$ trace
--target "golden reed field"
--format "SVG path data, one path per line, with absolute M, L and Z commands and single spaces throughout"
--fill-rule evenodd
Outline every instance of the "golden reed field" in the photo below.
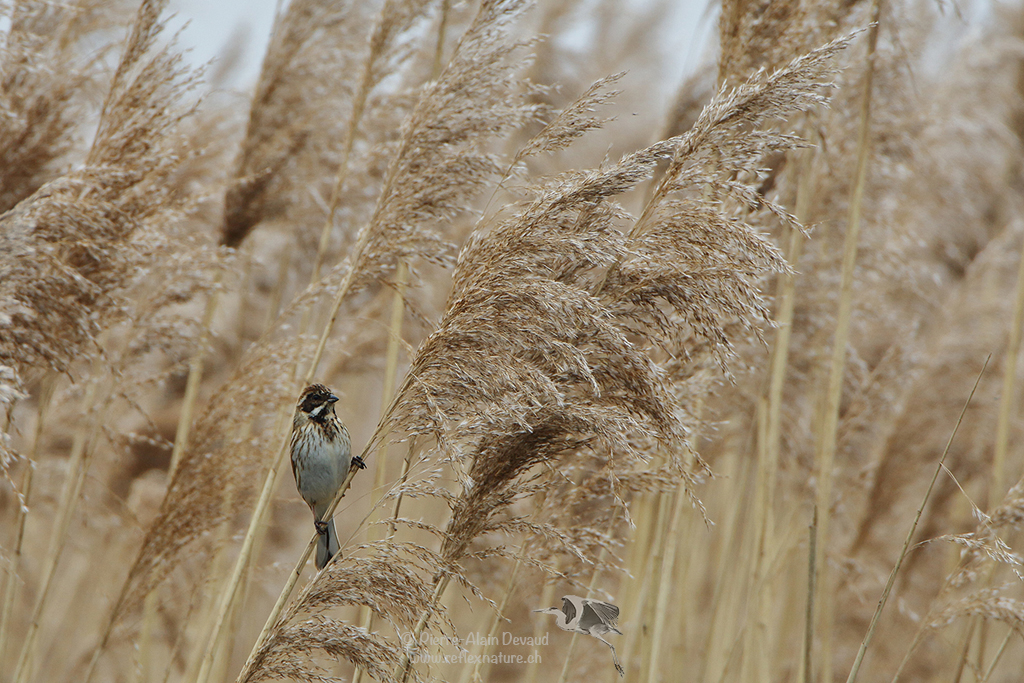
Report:
M 433 681 L 666 683 L 1015 682 L 1024 678 L 1024 414 L 1020 356 L 1024 301 L 1024 6 L 906 0 L 720 0 L 704 10 L 715 33 L 705 55 L 689 43 L 694 29 L 669 20 L 675 3 L 616 0 L 294 0 L 280 5 L 255 87 L 242 93 L 230 85 L 241 43 L 201 71 L 183 57 L 160 0 L 18 0 L 2 3 L 0 76 L 0 680 L 7 682 Z M 328 386 L 367 470 L 351 470 L 334 502 L 341 552 L 318 573 L 309 557 L 318 533 L 293 481 L 288 447 L 298 395 L 313 381 Z M 567 594 L 618 605 L 618 631 L 606 635 L 625 671 L 620 679 L 609 646 L 533 610 L 558 606 Z

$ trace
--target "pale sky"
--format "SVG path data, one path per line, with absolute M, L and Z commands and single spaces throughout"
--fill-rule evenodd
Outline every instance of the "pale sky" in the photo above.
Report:
M 207 63 L 221 55 L 240 31 L 247 38 L 238 73 L 238 80 L 230 85 L 242 88 L 250 87 L 258 76 L 265 46 L 268 41 L 278 0 L 170 0 L 167 15 L 175 15 L 168 23 L 168 33 L 176 32 L 187 22 L 179 37 L 179 46 L 190 49 L 189 56 L 192 63 L 199 65 Z M 211 68 L 216 69 L 215 63 Z
M 188 56 L 194 65 L 205 64 L 220 56 L 239 33 L 246 37 L 245 49 L 236 78 L 229 85 L 242 90 L 250 87 L 258 76 L 264 49 L 272 28 L 275 11 L 279 3 L 286 4 L 285 0 L 170 0 L 168 14 L 175 15 L 168 24 L 169 34 L 184 27 L 179 37 L 179 45 L 190 50 Z M 631 0 L 634 5 L 662 3 L 671 8 L 669 15 L 678 28 L 677 37 L 690 44 L 678 52 L 679 60 L 675 67 L 677 80 L 696 67 L 703 55 L 703 48 L 714 29 L 714 19 L 706 11 L 709 0 Z M 546 0 L 538 0 L 537 5 L 542 8 Z M 216 62 L 210 69 L 216 71 Z

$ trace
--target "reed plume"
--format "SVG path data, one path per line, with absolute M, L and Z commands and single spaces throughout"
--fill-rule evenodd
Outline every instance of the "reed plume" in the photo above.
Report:
M 83 168 L 48 182 L 0 217 L 0 299 L 4 313 L 0 323 L 0 394 L 9 412 L 13 399 L 20 395 L 27 376 L 43 370 L 67 372 L 73 362 L 95 342 L 96 335 L 121 315 L 117 297 L 133 280 L 146 251 L 146 242 L 137 238 L 147 223 L 169 215 L 180 207 L 181 199 L 167 180 L 180 165 L 183 154 L 174 129 L 191 108 L 182 99 L 193 84 L 192 76 L 171 49 L 153 50 L 161 25 L 159 21 L 160 3 L 146 2 L 141 8 L 104 103 L 100 123 Z M 1 444 L 5 467 L 12 454 Z M 53 116 L 61 116 L 57 105 Z
M 329 179 L 335 172 L 344 120 L 357 83 L 352 75 L 358 71 L 360 48 L 367 40 L 362 34 L 370 17 L 371 2 L 337 7 L 309 1 L 290 3 L 276 20 L 256 88 L 250 101 L 248 125 L 235 163 L 234 176 L 225 195 L 220 243 L 237 248 L 257 225 L 263 222 L 309 223 L 292 236 L 309 242 L 311 229 L 318 224 L 317 218 L 322 212 L 321 203 L 330 197 Z M 328 96 L 312 99 L 306 96 L 313 89 Z
M 57 6 L 42 2 L 23 2 L 6 9 L 10 23 L 0 56 L 4 77 L 0 97 L 0 141 L 0 162 L 6 170 L 0 189 L 0 213 L 5 212 L 60 174 L 59 164 L 75 147 L 76 124 L 87 108 L 84 95 L 102 75 L 100 59 L 81 59 L 82 43 L 94 38 L 110 24 L 101 4 L 86 0 Z
M 250 96 L 225 95 L 218 77 L 206 97 L 159 27 L 162 3 L 19 0 L 0 7 L 0 397 L 3 437 L 0 667 L 22 681 L 98 678 L 240 679 L 501 681 L 613 677 L 602 644 L 554 631 L 530 667 L 507 661 L 526 647 L 466 644 L 465 635 L 542 635 L 551 626 L 530 614 L 571 592 L 621 607 L 616 648 L 631 681 L 652 682 L 681 670 L 695 680 L 809 680 L 849 678 L 1013 680 L 1021 668 L 1020 515 L 1020 471 L 1019 351 L 1024 303 L 1020 209 L 1022 11 L 1013 7 L 952 18 L 920 3 L 727 0 L 693 26 L 680 26 L 681 3 L 555 2 L 420 0 L 283 3 Z M 335 515 L 343 552 L 291 601 L 280 585 L 313 531 L 281 458 L 299 382 L 309 376 L 334 388 L 354 441 L 379 470 L 373 485 L 357 476 Z M 938 471 L 948 427 L 987 353 L 992 360 Z M 474 664 L 426 661 L 435 654 L 497 657 Z M 719 50 L 687 41 L 708 29 Z M 920 491 L 939 472 L 925 506 Z
M 645 461 L 652 443 L 672 457 L 674 475 L 698 504 L 692 489 L 701 460 L 687 450 L 685 412 L 670 387 L 662 351 L 681 353 L 695 337 L 724 363 L 730 349 L 724 327 L 739 318 L 751 325 L 766 314 L 758 299 L 756 281 L 765 273 L 786 268 L 776 249 L 747 224 L 724 217 L 715 204 L 676 200 L 707 162 L 704 149 L 716 142 L 729 153 L 730 170 L 747 168 L 765 148 L 794 145 L 793 138 L 749 131 L 749 125 L 821 102 L 819 90 L 842 41 L 817 51 L 775 74 L 759 74 L 738 91 L 725 91 L 711 103 L 692 133 L 633 153 L 607 168 L 564 174 L 535 187 L 532 201 L 474 234 L 460 253 L 446 310 L 437 330 L 421 345 L 392 407 L 377 431 L 381 438 L 390 431 L 436 444 L 436 451 L 423 454 L 417 469 L 428 477 L 398 484 L 391 495 L 437 495 L 448 502 L 453 514 L 443 527 L 397 519 L 391 522 L 431 532 L 441 540 L 437 551 L 414 545 L 419 570 L 406 579 L 431 598 L 420 604 L 413 643 L 431 623 L 445 631 L 444 589 L 452 579 L 472 589 L 462 564 L 472 541 L 486 534 L 542 529 L 505 514 L 519 500 L 535 491 L 528 473 L 539 464 L 557 468 L 569 453 L 610 453 L 617 459 Z M 256 657 L 259 662 L 290 662 L 309 653 L 286 644 L 299 619 L 309 628 L 325 607 L 354 603 L 348 583 L 359 560 L 349 555 L 328 567 L 295 602 Z M 649 204 L 640 218 L 632 220 L 614 200 L 650 176 L 660 161 L 673 160 L 654 197 L 670 210 Z M 400 651 L 395 637 L 374 636 L 384 657 L 373 664 L 381 668 L 403 654 L 395 678 L 407 678 L 415 645 Z M 306 645 L 332 654 L 332 629 L 308 628 Z M 453 495 L 429 483 L 440 467 L 451 472 L 461 490 Z M 749 201 L 751 195 L 734 179 L 728 191 Z M 383 609 L 379 615 L 396 623 L 408 623 L 408 612 L 399 617 Z M 242 680 L 255 680 L 268 674 L 257 665 Z M 380 563 L 380 546 L 359 547 Z M 562 132 L 551 137 L 552 148 L 568 137 Z M 338 596 L 324 603 L 312 594 Z M 526 149 L 544 149 L 543 138 Z M 580 129 L 593 122 L 579 119 Z

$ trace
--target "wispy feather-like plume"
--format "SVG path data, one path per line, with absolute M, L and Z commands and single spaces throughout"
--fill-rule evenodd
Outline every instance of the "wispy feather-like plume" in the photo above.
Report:
M 474 539 L 485 533 L 526 529 L 520 521 L 500 514 L 518 499 L 535 491 L 524 477 L 539 462 L 556 468 L 566 455 L 600 450 L 620 459 L 647 460 L 643 442 L 655 442 L 673 457 L 675 475 L 691 494 L 695 478 L 686 460 L 687 411 L 671 388 L 662 350 L 679 351 L 690 338 L 727 358 L 729 346 L 724 327 L 737 318 L 753 321 L 766 315 L 755 286 L 763 274 L 786 267 L 777 250 L 746 223 L 726 216 L 717 202 L 675 198 L 693 182 L 710 182 L 689 169 L 705 165 L 704 141 L 719 140 L 747 164 L 756 161 L 756 151 L 781 146 L 791 139 L 751 133 L 748 126 L 819 102 L 817 77 L 827 73 L 831 47 L 768 78 L 751 81 L 741 95 L 725 93 L 711 105 L 702 127 L 687 136 L 658 143 L 599 170 L 565 174 L 536 189 L 533 201 L 488 229 L 480 229 L 460 253 L 446 310 L 437 330 L 419 348 L 396 400 L 376 436 L 397 432 L 434 441 L 440 463 L 449 463 L 462 488 L 456 496 L 442 495 L 453 511 L 445 528 L 428 528 L 441 538 L 439 566 L 428 585 L 432 597 L 413 635 L 444 611 L 439 599 L 451 578 L 472 589 L 460 565 Z M 658 206 L 648 208 L 648 224 L 637 230 L 615 198 L 650 176 L 660 160 L 673 159 Z M 405 677 L 414 647 L 409 647 L 396 674 Z M 410 481 L 408 491 L 421 494 L 431 488 Z M 349 556 L 338 561 L 338 572 L 348 573 Z
M 7 211 L 58 173 L 55 163 L 74 147 L 73 136 L 85 105 L 81 98 L 89 83 L 100 76 L 101 62 L 97 58 L 78 63 L 78 43 L 93 37 L 94 30 L 104 27 L 99 4 L 91 0 L 78 1 L 58 4 L 37 1 L 16 3 L 4 12 L 10 23 L 0 47 L 0 71 L 3 75 L 0 85 L 0 167 L 5 169 L 0 184 L 0 213 Z
M 177 209 L 180 199 L 173 184 L 165 181 L 182 160 L 173 129 L 189 111 L 182 98 L 194 80 L 171 49 L 151 50 L 162 27 L 159 21 L 161 2 L 143 2 L 105 103 L 99 127 L 84 168 L 45 185 L 0 218 L 0 358 L 0 401 L 18 395 L 26 374 L 47 368 L 62 373 L 118 312 L 116 292 L 130 283 L 144 246 L 132 239 L 144 222 Z M 5 463 L 10 455 L 0 441 L 0 459 Z

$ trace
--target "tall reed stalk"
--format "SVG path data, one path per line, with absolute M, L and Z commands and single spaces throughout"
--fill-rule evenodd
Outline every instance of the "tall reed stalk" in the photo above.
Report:
M 38 400 L 37 414 L 31 449 L 21 486 L 18 492 L 21 502 L 18 507 L 17 522 L 17 535 L 4 584 L 2 612 L 0 612 L 0 662 L 9 646 L 12 631 L 10 623 L 17 590 L 17 570 L 22 556 L 29 505 L 31 499 L 36 458 L 39 454 L 41 434 L 46 423 L 47 414 L 56 384 L 55 378 L 49 376 L 44 381 Z
M 854 180 L 844 240 L 840 287 L 831 359 L 828 368 L 828 380 L 818 424 L 818 443 L 816 455 L 817 505 L 819 539 L 828 539 L 830 535 L 834 468 L 840 409 L 854 302 L 854 280 L 871 146 L 871 117 L 876 51 L 882 5 L 881 0 L 873 0 L 871 7 L 871 22 L 867 34 L 867 49 L 858 119 L 856 164 L 853 175 Z M 833 646 L 831 640 L 834 621 L 834 597 L 835 581 L 827 562 L 828 543 L 817 543 L 819 556 L 815 562 L 819 575 L 814 585 L 819 592 L 815 601 L 819 607 L 816 630 L 821 636 L 821 674 L 823 682 L 831 679 Z
M 82 415 L 87 416 L 86 424 L 79 427 L 75 434 L 70 453 L 68 474 L 63 487 L 57 515 L 54 520 L 47 554 L 43 564 L 40 586 L 12 680 L 16 683 L 23 683 L 33 678 L 36 641 L 54 584 L 53 580 L 68 539 L 68 533 L 100 431 L 99 425 L 103 422 L 106 395 L 99 389 L 100 377 L 93 377 L 84 394 Z M 93 368 L 99 372 L 98 361 Z

